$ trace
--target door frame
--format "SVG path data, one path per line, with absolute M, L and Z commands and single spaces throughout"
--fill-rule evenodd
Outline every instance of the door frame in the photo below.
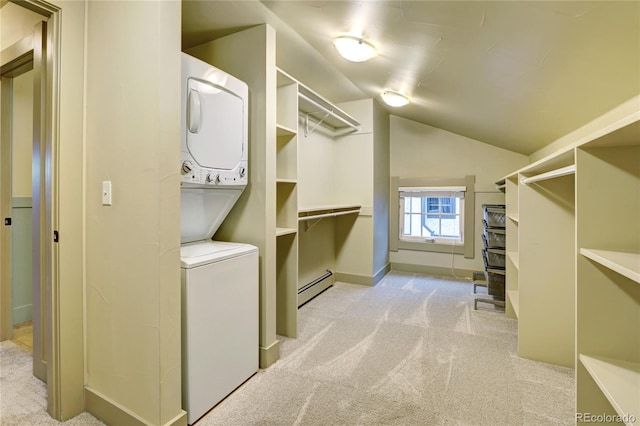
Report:
M 41 169 L 45 172 L 39 174 L 40 186 L 42 190 L 38 201 L 34 199 L 34 212 L 36 203 L 40 203 L 42 208 L 39 220 L 34 220 L 34 235 L 40 235 L 40 269 L 34 276 L 40 275 L 41 296 L 39 313 L 43 320 L 41 351 L 46 361 L 47 411 L 54 419 L 63 420 L 63 416 L 69 418 L 72 410 L 63 410 L 64 396 L 78 390 L 63 388 L 61 369 L 63 359 L 60 346 L 61 316 L 59 295 L 59 245 L 53 240 L 54 230 L 58 230 L 58 203 L 59 123 L 61 36 L 61 9 L 43 0 L 13 0 L 16 4 L 41 15 L 46 18 L 46 25 L 42 25 L 41 43 L 33 47 L 33 59 L 34 67 L 39 67 L 42 78 L 38 79 L 41 83 L 34 93 L 34 98 L 37 98 L 37 90 L 41 90 L 40 105 L 34 105 L 34 110 L 40 109 L 40 120 L 34 120 L 34 132 L 39 130 L 40 138 Z M 2 279 L 0 315 L 2 339 L 6 334 L 6 328 L 11 326 L 10 297 L 9 298 L 9 311 L 6 310 L 5 294 L 10 291 L 11 284 Z M 2 230 L 1 244 L 4 251 L 9 232 Z M 5 167 L 7 157 L 3 146 L 1 167 Z M 2 63 L 11 62 L 3 53 Z M 34 324 L 37 307 L 34 306 Z M 1 202 L 4 206 L 11 203 Z M 6 130 L 3 125 L 3 135 Z

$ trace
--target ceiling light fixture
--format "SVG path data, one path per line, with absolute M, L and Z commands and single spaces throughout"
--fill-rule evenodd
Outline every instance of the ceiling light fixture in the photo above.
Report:
M 401 93 L 389 90 L 385 90 L 381 95 L 384 102 L 388 105 L 392 107 L 401 107 L 407 105 L 410 101 L 408 97 Z
M 342 36 L 334 39 L 333 43 L 338 52 L 346 59 L 353 62 L 364 62 L 378 55 L 376 48 L 368 42 L 360 38 L 351 36 Z

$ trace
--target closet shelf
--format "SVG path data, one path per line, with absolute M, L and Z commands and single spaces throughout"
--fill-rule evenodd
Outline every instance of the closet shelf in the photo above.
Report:
M 292 137 L 296 135 L 297 131 L 286 126 L 278 124 L 276 124 L 276 133 L 278 137 L 282 137 L 284 136 L 288 137 Z
M 276 181 L 277 183 L 292 184 L 296 184 L 297 182 L 297 180 L 296 179 L 282 178 L 277 178 Z
M 334 206 L 318 206 L 299 209 L 299 221 L 305 221 L 325 218 L 328 217 L 332 217 L 350 214 L 356 214 L 360 213 L 361 205 L 336 205 Z
M 640 418 L 640 409 L 638 403 L 640 395 L 640 364 L 637 363 L 585 355 L 580 353 L 579 358 L 581 362 L 595 381 L 603 393 L 619 415 L 627 419 L 626 425 L 631 425 L 629 418 Z
M 305 119 L 304 125 L 306 137 L 320 125 L 328 128 L 334 132 L 345 129 L 349 131 L 358 131 L 361 124 L 354 118 L 312 90 L 300 83 L 298 91 L 299 105 L 300 112 Z M 309 125 L 310 120 L 315 123 L 314 127 L 310 130 Z
M 568 175 L 575 174 L 576 168 L 575 164 L 557 169 L 536 175 L 530 177 L 522 178 L 521 182 L 524 184 L 527 184 L 536 182 L 555 178 Z
M 580 253 L 584 256 L 620 274 L 640 284 L 640 254 L 634 253 L 600 250 L 581 248 Z
M 507 255 L 517 270 L 518 268 L 519 270 L 519 253 L 517 252 L 508 252 Z
M 292 228 L 276 228 L 276 237 L 282 236 L 285 235 L 294 234 L 298 231 L 296 229 Z
M 512 306 L 517 319 L 519 316 L 519 292 L 515 290 L 509 290 L 507 293 Z

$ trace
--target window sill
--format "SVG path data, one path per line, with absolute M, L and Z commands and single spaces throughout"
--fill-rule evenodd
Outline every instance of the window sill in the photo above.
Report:
M 418 251 L 460 254 L 462 255 L 465 253 L 465 249 L 464 245 L 445 244 L 425 242 L 412 242 L 399 240 L 397 249 L 402 250 L 409 250 Z

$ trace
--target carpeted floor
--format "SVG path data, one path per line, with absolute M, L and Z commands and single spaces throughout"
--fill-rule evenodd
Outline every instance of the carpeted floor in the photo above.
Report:
M 472 284 L 391 271 L 375 288 L 339 283 L 299 310 L 299 339 L 282 338 L 281 359 L 270 368 L 261 371 L 199 421 L 196 426 L 215 425 L 551 425 L 574 424 L 574 370 L 517 358 L 517 323 L 485 304 L 487 310 L 473 311 Z
M 5 426 L 13 425 L 17 426 L 48 425 L 98 426 L 104 425 L 86 412 L 72 419 L 62 423 L 51 418 L 46 411 L 46 385 L 32 375 L 32 354 L 12 341 L 2 341 L 0 345 L 0 425 Z
M 339 283 L 299 309 L 299 339 L 281 338 L 281 359 L 270 368 L 260 371 L 198 422 L 196 426 L 293 425 L 568 425 L 574 423 L 574 370 L 517 358 L 517 323 L 487 305 L 485 310 L 473 311 L 472 284 L 392 271 L 375 288 Z M 0 347 L 0 425 L 59 425 L 46 412 L 45 386 L 31 375 L 31 356 L 12 342 L 1 342 Z M 85 413 L 65 423 L 71 425 L 101 425 L 96 419 Z

